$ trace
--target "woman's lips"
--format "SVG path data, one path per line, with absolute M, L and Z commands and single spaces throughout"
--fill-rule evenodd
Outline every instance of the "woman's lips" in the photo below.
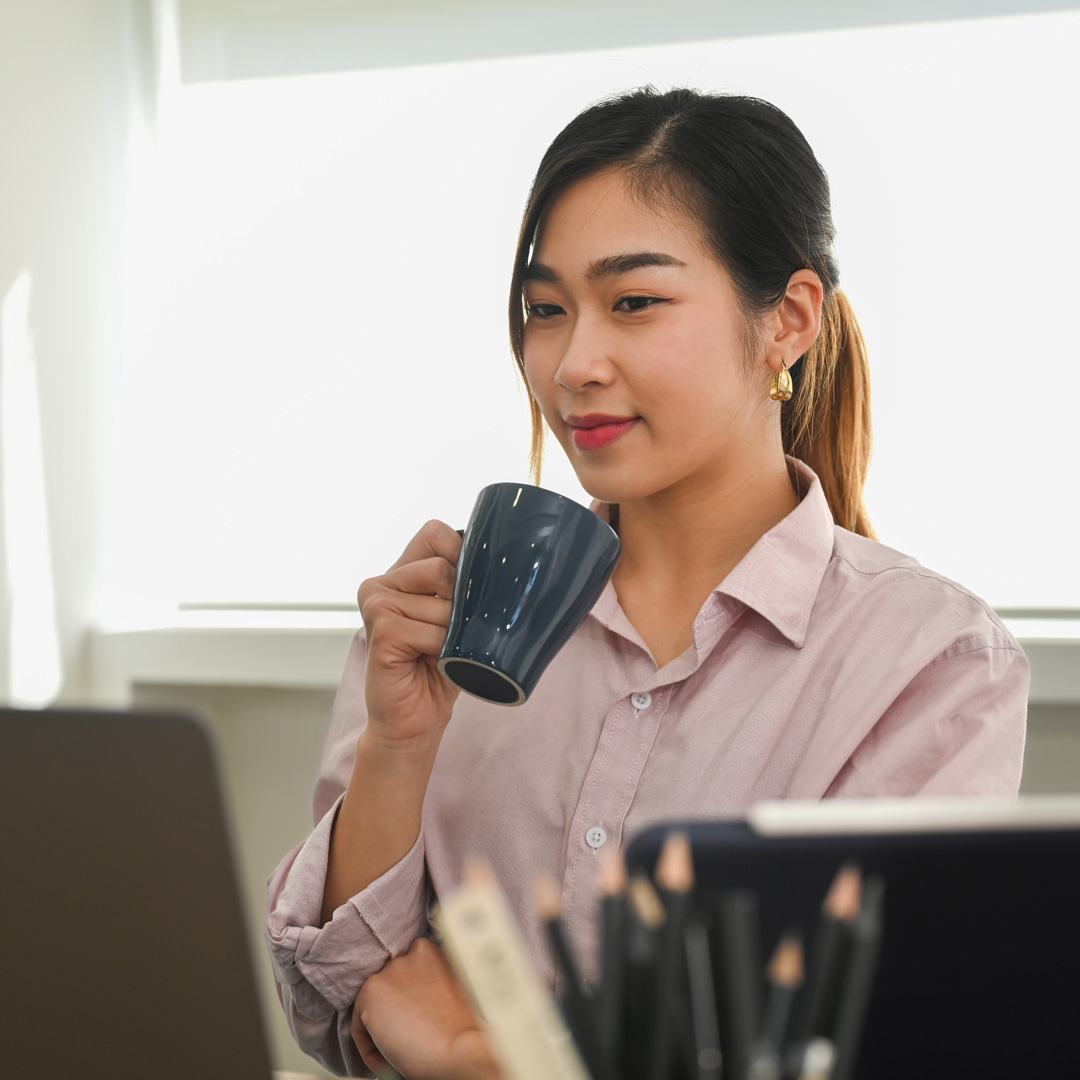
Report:
M 636 417 L 627 418 L 587 416 L 579 419 L 571 419 L 569 423 L 573 430 L 572 438 L 576 447 L 585 451 L 599 450 L 609 445 L 636 425 L 640 418 Z

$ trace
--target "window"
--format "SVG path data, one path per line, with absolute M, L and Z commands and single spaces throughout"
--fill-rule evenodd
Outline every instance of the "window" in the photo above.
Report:
M 558 129 L 586 103 L 614 90 L 650 82 L 756 94 L 777 103 L 800 125 L 831 178 L 842 279 L 871 347 L 876 438 L 867 502 L 880 538 L 1005 607 L 1080 607 L 1080 576 L 1071 552 L 1080 524 L 1080 495 L 1071 469 L 1075 346 L 1069 321 L 1079 290 L 1075 120 L 1080 93 L 1080 12 L 840 31 L 583 54 L 180 86 L 161 132 L 161 182 L 155 214 L 137 226 L 153 234 L 130 296 L 132 350 L 114 398 L 117 449 L 108 608 L 163 602 L 349 604 L 361 578 L 383 571 L 422 522 L 433 515 L 461 526 L 481 485 L 527 477 L 528 418 L 506 342 L 507 278 L 521 209 L 539 156 Z M 553 443 L 544 483 L 585 500 Z

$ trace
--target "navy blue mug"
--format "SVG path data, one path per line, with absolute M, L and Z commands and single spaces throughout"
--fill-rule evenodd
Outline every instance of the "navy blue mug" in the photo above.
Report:
M 517 706 L 527 699 L 551 660 L 578 628 L 602 592 L 622 553 L 616 532 L 594 512 L 571 499 L 537 486 L 500 482 L 480 491 L 464 535 L 446 640 L 437 663 L 440 671 L 464 691 L 490 702 Z

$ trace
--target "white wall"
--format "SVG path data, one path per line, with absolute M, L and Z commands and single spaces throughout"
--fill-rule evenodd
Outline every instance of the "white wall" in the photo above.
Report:
M 102 523 L 107 427 L 106 400 L 111 358 L 116 355 L 119 318 L 118 295 L 126 171 L 133 108 L 140 86 L 132 44 L 147 37 L 135 0 L 0 0 L 0 300 L 5 318 L 0 347 L 0 385 L 6 393 L 0 454 L 4 454 L 0 503 L 0 699 L 47 700 L 55 693 L 58 673 L 67 668 L 73 693 L 78 693 L 80 635 L 93 616 L 102 557 Z M 36 503 L 29 491 L 36 473 L 43 474 L 45 499 Z

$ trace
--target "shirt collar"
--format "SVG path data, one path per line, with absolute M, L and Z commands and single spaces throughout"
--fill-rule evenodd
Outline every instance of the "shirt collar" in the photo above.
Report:
M 709 621 L 720 614 L 720 597 L 729 597 L 752 609 L 770 622 L 796 647 L 802 647 L 821 582 L 833 552 L 835 525 L 820 482 L 815 473 L 802 462 L 790 457 L 786 459 L 803 495 L 798 506 L 775 526 L 761 537 L 714 591 L 697 618 Z M 614 589 L 610 581 L 591 613 L 602 623 L 614 629 L 611 621 L 621 614 Z M 594 501 L 591 508 L 606 521 L 610 520 L 610 504 Z
M 720 584 L 712 595 L 723 594 L 740 601 L 763 616 L 797 647 L 802 647 L 813 608 L 834 547 L 835 524 L 820 482 L 815 473 L 801 461 L 788 457 L 788 464 L 804 494 L 798 506 L 760 539 Z

